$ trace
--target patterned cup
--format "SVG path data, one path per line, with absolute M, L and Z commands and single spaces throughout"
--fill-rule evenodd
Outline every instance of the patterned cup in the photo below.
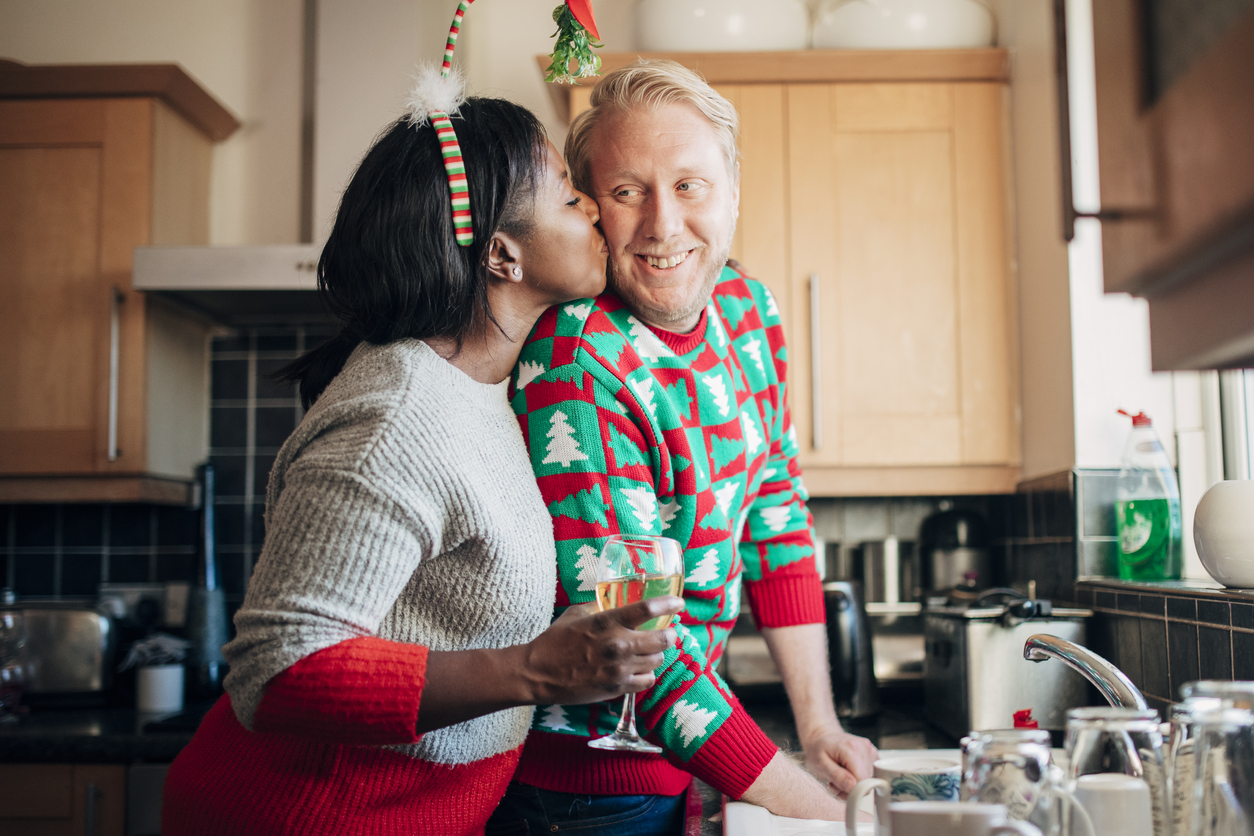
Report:
M 878 760 L 874 763 L 873 778 L 865 779 L 857 784 L 847 799 L 847 833 L 856 833 L 857 809 L 862 798 L 869 792 L 875 791 L 875 832 L 881 836 L 889 834 L 889 803 L 894 802 L 919 801 L 958 801 L 961 781 L 961 767 L 957 761 L 937 757 L 919 756 Z

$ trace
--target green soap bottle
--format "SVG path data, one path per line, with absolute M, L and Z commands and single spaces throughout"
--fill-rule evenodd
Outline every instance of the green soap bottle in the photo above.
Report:
M 1147 581 L 1177 580 L 1181 578 L 1183 565 L 1181 503 L 1174 470 L 1153 428 L 1150 418 L 1142 412 L 1131 416 L 1133 428 L 1125 449 L 1117 485 L 1116 519 L 1119 553 L 1118 565 L 1119 577 L 1124 580 Z

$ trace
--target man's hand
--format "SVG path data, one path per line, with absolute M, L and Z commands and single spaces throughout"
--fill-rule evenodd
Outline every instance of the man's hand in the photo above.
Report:
M 806 757 L 806 766 L 809 771 L 844 799 L 858 781 L 873 776 L 873 764 L 878 756 L 877 748 L 865 738 L 850 734 L 837 727 L 827 727 L 816 732 L 808 739 L 802 741 Z
M 652 687 L 655 680 L 654 670 L 663 664 L 663 652 L 674 644 L 677 637 L 674 630 L 640 631 L 634 628 L 656 617 L 676 614 L 683 609 L 684 600 L 673 596 L 666 596 L 599 613 L 593 604 L 570 607 L 543 633 L 523 648 L 522 672 L 530 686 L 533 704 L 579 704 L 611 699 Z

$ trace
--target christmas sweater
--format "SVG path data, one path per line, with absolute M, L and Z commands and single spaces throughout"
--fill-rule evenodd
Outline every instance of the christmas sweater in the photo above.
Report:
M 512 776 L 531 721 L 532 707 L 513 707 L 419 735 L 415 731 L 426 680 L 428 651 L 507 647 L 531 641 L 549 625 L 556 577 L 551 528 L 504 385 L 479 384 L 415 339 L 380 346 L 361 344 L 307 414 L 278 454 L 267 484 L 266 539 L 242 606 L 235 616 L 236 636 L 223 650 L 231 669 L 224 682 L 226 694 L 172 765 L 165 787 L 162 831 L 168 836 L 211 834 L 471 834 L 480 832 Z
M 677 625 L 678 641 L 666 654 L 653 687 L 637 696 L 637 719 L 643 735 L 664 749 L 665 756 L 609 753 L 587 747 L 587 739 L 613 731 L 620 702 L 538 708 L 516 780 L 548 789 L 607 794 L 678 794 L 694 774 L 736 799 L 747 789 L 776 751 L 714 670 L 746 594 L 759 627 L 822 623 L 825 617 L 805 491 L 801 481 L 785 389 L 786 350 L 776 302 L 764 285 L 726 267 L 695 330 L 687 335 L 649 328 L 612 293 L 554 308 L 541 317 L 524 345 L 512 384 L 512 404 L 522 426 L 541 493 L 553 518 L 558 564 L 557 608 L 593 601 L 600 544 L 613 532 L 659 534 L 677 539 L 685 549 L 684 610 Z

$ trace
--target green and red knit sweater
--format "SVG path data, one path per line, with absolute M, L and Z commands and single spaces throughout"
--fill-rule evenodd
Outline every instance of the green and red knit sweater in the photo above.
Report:
M 727 266 L 695 331 L 681 335 L 645 326 L 613 293 L 553 308 L 539 320 L 522 351 L 511 391 L 544 501 L 553 517 L 558 563 L 557 608 L 594 601 L 597 557 L 604 539 L 615 532 L 665 534 L 685 546 L 685 610 L 681 615 L 676 645 L 667 652 L 654 687 L 638 696 L 637 720 L 645 736 L 665 750 L 665 756 L 609 753 L 587 747 L 588 739 L 614 730 L 619 702 L 538 708 L 516 779 L 545 789 L 600 794 L 679 794 L 694 775 L 738 799 L 777 751 L 714 671 L 745 592 L 759 627 L 775 627 L 824 622 L 811 525 L 785 393 L 786 350 L 775 300 L 763 285 Z

